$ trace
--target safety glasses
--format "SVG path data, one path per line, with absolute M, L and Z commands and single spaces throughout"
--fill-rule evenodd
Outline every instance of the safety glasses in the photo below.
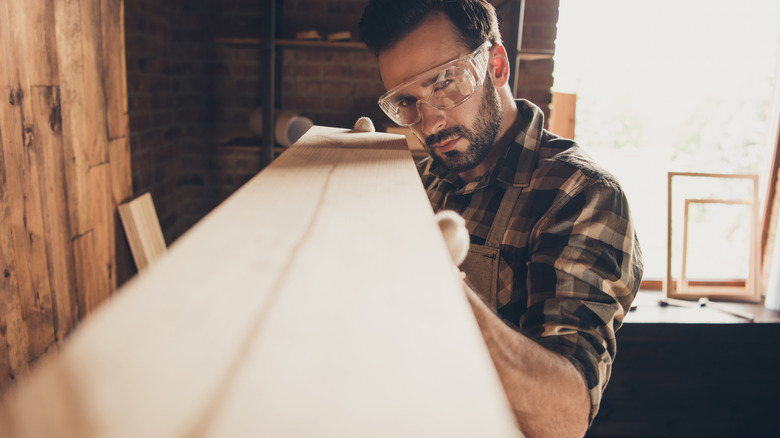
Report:
M 401 126 L 408 126 L 416 124 L 421 118 L 419 106 L 422 102 L 440 110 L 451 109 L 463 103 L 474 94 L 483 83 L 486 74 L 489 57 L 489 53 L 492 43 L 488 41 L 468 55 L 448 62 L 415 76 L 390 90 L 381 97 L 378 102 L 381 109 L 397 124 Z

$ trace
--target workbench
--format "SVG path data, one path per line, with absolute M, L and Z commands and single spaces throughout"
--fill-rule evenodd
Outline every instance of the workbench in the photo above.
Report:
M 624 325 L 617 333 L 617 354 L 610 381 L 605 391 L 600 411 L 587 436 L 591 438 L 672 437 L 754 437 L 777 436 L 777 416 L 780 406 L 780 314 L 759 304 L 727 303 L 735 309 L 755 315 L 755 323 L 712 308 L 694 306 L 688 307 L 658 306 L 663 294 L 658 291 L 640 291 L 635 302 L 636 308 L 627 315 Z

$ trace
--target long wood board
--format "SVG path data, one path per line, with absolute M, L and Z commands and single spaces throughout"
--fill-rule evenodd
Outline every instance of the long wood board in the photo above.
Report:
M 15 436 L 208 437 L 240 436 L 427 437 L 519 436 L 499 381 L 451 262 L 403 136 L 378 133 L 360 133 L 315 126 L 297 143 L 172 245 L 170 250 L 85 321 L 60 351 L 12 394 L 0 412 L 0 429 Z

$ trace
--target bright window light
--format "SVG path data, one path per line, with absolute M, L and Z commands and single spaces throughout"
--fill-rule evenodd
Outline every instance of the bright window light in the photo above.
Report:
M 666 273 L 667 171 L 690 172 L 759 174 L 762 190 L 766 183 L 774 145 L 778 119 L 780 55 L 780 0 L 752 0 L 741 2 L 730 0 L 560 0 L 553 91 L 577 94 L 575 139 L 591 156 L 620 180 L 628 195 L 646 262 L 645 279 L 661 279 Z M 740 277 L 740 270 L 725 270 L 713 263 L 712 272 L 707 272 L 706 263 L 696 265 L 696 273 L 705 278 Z M 729 230 L 738 225 L 715 224 L 713 230 Z M 713 188 L 716 196 L 732 189 Z M 718 243 L 729 237 L 719 236 Z M 690 226 L 698 226 L 693 218 Z

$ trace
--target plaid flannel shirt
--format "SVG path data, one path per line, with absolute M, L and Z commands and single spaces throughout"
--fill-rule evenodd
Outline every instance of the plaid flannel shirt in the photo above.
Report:
M 518 100 L 517 105 L 526 123 L 501 158 L 481 177 L 466 184 L 428 157 L 417 166 L 435 211 L 450 209 L 464 216 L 473 244 L 483 245 L 508 183 L 523 188 L 500 246 L 497 313 L 506 323 L 543 346 L 566 357 L 583 375 L 591 396 L 591 421 L 598 410 L 602 392 L 610 376 L 612 363 L 616 353 L 615 335 L 636 296 L 643 270 L 641 252 L 632 223 L 626 198 L 617 181 L 588 158 L 576 143 L 543 130 L 543 115 L 540 109 L 526 100 Z

